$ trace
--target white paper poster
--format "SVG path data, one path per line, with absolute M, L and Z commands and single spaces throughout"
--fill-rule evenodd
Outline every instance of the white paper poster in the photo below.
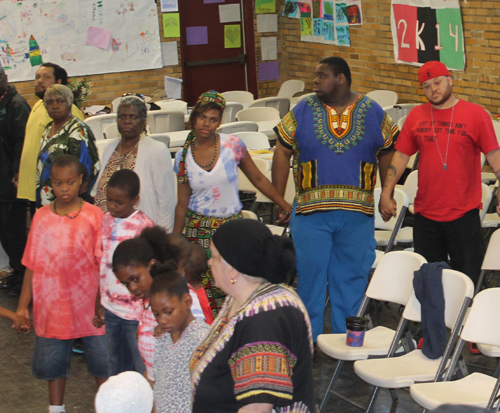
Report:
M 177 12 L 178 10 L 178 0 L 161 0 L 161 12 L 165 13 L 166 12 Z
M 167 42 L 161 43 L 162 58 L 162 62 L 163 66 L 171 66 L 179 64 L 178 57 L 178 51 L 177 40 L 172 42 Z
M 235 4 L 219 5 L 219 7 L 220 23 L 239 22 L 241 21 L 240 4 L 238 3 L 239 4 Z
M 30 1 L 0 1 L 0 59 L 10 81 L 32 81 L 40 64 L 48 62 L 55 63 L 65 68 L 70 76 L 78 76 L 105 73 L 162 68 L 158 18 L 155 0 L 145 0 L 135 2 L 80 0 Z
M 277 60 L 277 37 L 265 37 L 261 38 L 261 48 L 262 60 Z
M 277 14 L 258 14 L 257 17 L 257 32 L 263 33 L 264 32 L 277 32 L 278 30 Z

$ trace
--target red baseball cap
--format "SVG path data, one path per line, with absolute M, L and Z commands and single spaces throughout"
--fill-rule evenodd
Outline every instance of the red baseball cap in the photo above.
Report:
M 418 77 L 420 84 L 428 80 L 441 76 L 451 76 L 446 66 L 442 63 L 438 61 L 430 61 L 421 66 L 418 72 Z

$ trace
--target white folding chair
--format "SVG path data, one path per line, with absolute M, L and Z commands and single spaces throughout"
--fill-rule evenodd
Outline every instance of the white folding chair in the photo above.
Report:
M 280 118 L 282 118 L 289 112 L 290 108 L 290 98 L 286 97 L 282 97 L 276 96 L 278 97 L 268 97 L 255 100 L 249 105 L 249 108 L 253 108 L 258 107 L 274 108 L 278 110 Z
M 104 128 L 103 133 L 105 139 L 111 139 L 120 138 L 121 135 L 120 134 L 118 130 L 117 123 L 111 123 Z
M 383 107 L 384 110 L 392 119 L 398 126 L 399 128 L 399 120 L 403 118 L 407 119 L 406 118 L 409 113 L 414 107 L 418 105 L 419 104 L 412 104 L 409 103 L 405 104 L 396 104 L 389 106 Z M 404 124 L 404 119 L 403 122 Z
M 261 150 L 270 148 L 270 143 L 268 138 L 265 134 L 258 132 L 253 132 L 246 131 L 242 132 L 238 132 L 232 133 L 239 137 L 245 144 L 248 149 L 254 149 Z
M 495 271 L 500 271 L 500 229 L 496 229 L 491 235 L 481 267 L 481 271 L 479 279 L 476 288 L 476 294 L 484 286 L 486 274 Z
M 187 107 L 188 106 L 187 102 L 181 100 L 169 99 L 170 100 L 166 100 L 154 102 L 157 106 L 159 106 L 161 110 L 175 111 L 179 111 L 184 113 L 186 116 L 188 112 Z
M 168 134 L 164 133 L 157 133 L 155 134 L 149 134 L 148 137 L 152 139 L 156 140 L 163 143 L 169 148 L 170 144 L 170 138 Z
M 391 217 L 386 223 L 383 219 L 378 209 L 378 205 L 380 200 L 381 188 L 375 188 L 374 193 L 374 197 L 375 209 L 374 213 L 375 219 L 375 239 L 378 246 L 386 246 L 385 252 L 389 252 L 395 244 L 398 233 L 403 230 L 401 226 L 409 204 L 409 199 L 407 194 L 402 190 L 398 188 L 394 188 L 394 198 L 397 204 L 397 218 Z
M 218 128 L 216 132 L 219 133 L 232 134 L 238 132 L 250 131 L 257 132 L 259 128 L 257 123 L 253 121 L 236 121 L 238 122 L 233 122 L 222 125 Z
M 180 111 L 160 110 L 154 111 L 147 111 L 147 123 L 150 129 L 151 133 L 162 133 L 185 130 L 184 113 Z
M 248 105 L 254 101 L 254 96 L 251 92 L 245 91 L 227 91 L 220 94 L 225 98 L 226 102 L 234 102 L 243 103 Z
M 285 97 L 291 99 L 297 93 L 304 91 L 305 87 L 305 82 L 301 80 L 297 79 L 290 79 L 282 83 L 278 92 L 277 97 Z
M 103 158 L 102 157 L 104 151 L 108 145 L 109 145 L 116 141 L 113 139 L 101 139 L 96 141 L 96 145 L 98 153 L 99 159 L 102 163 Z
M 409 209 L 410 213 L 414 214 L 414 200 L 415 200 L 418 188 L 418 170 L 414 170 L 408 175 L 404 184 L 402 187 L 403 191 L 408 195 L 409 201 Z
M 407 117 L 408 116 L 404 116 L 400 118 L 397 122 L 398 129 L 401 131 L 403 127 L 405 121 Z
M 375 90 L 367 93 L 366 96 L 378 103 L 382 107 L 386 107 L 396 105 L 398 101 L 398 95 L 396 92 L 388 90 Z
M 103 129 L 108 125 L 114 123 L 117 121 L 115 113 L 111 114 L 108 114 L 92 116 L 85 119 L 85 123 L 90 127 L 96 139 L 96 140 L 100 140 L 105 139 L 103 133 Z
M 276 125 L 280 120 L 280 112 L 276 109 L 272 107 L 251 107 L 253 108 L 243 109 L 236 113 L 236 117 L 237 121 L 252 121 L 257 122 L 268 121 L 272 121 L 276 120 Z
M 376 300 L 398 304 L 404 306 L 408 301 L 413 288 L 412 283 L 414 272 L 420 268 L 427 261 L 420 255 L 412 252 L 402 251 L 393 251 L 382 256 L 372 277 L 357 315 L 361 317 L 366 314 L 370 300 Z M 351 347 L 346 344 L 346 334 L 322 334 L 318 336 L 317 345 L 327 356 L 338 360 L 335 370 L 322 402 L 320 409 L 321 412 L 327 405 L 331 390 L 339 376 L 345 361 L 363 360 L 387 355 L 396 331 L 383 326 L 378 326 L 369 330 L 365 334 L 363 347 Z
M 250 181 L 240 168 L 238 168 L 238 189 L 240 192 L 244 192 L 248 193 L 257 194 L 258 190 Z M 255 164 L 262 174 L 266 175 L 270 168 L 271 167 L 269 162 L 263 159 L 256 158 L 252 158 Z M 253 205 L 255 202 L 255 195 L 254 197 L 246 200 L 247 201 L 252 201 L 252 206 L 250 209 L 252 210 Z
M 307 99 L 308 97 L 316 95 L 316 93 L 314 92 L 309 92 L 311 93 L 307 93 L 300 96 L 296 97 L 297 101 L 298 102 L 302 100 Z
M 487 211 L 491 203 L 493 195 L 491 190 L 489 186 L 484 183 L 481 184 L 482 188 L 482 198 L 481 200 L 482 204 L 482 208 L 480 211 L 480 219 L 481 223 L 484 221 Z
M 420 304 L 413 291 L 403 313 L 403 317 L 390 348 L 387 358 L 355 361 L 354 368 L 357 375 L 366 382 L 375 386 L 369 404 L 364 412 L 371 412 L 380 388 L 384 388 L 393 390 L 410 386 L 418 382 L 441 381 L 464 320 L 465 315 L 474 294 L 474 285 L 470 278 L 461 272 L 445 269 L 442 273 L 443 288 L 445 305 L 444 318 L 446 327 L 452 330 L 442 357 L 433 360 L 426 357 L 421 350 L 417 349 L 398 357 L 394 357 L 403 330 L 399 327 L 406 327 L 407 321 L 421 322 L 421 309 Z
M 222 116 L 221 125 L 237 121 L 235 117 L 236 113 L 244 108 L 243 104 L 236 102 L 227 102 Z
M 500 381 L 491 376 L 480 373 L 473 373 L 455 381 L 449 381 L 455 369 L 465 342 L 483 343 L 487 345 L 498 347 L 500 346 L 500 304 L 500 288 L 492 288 L 480 292 L 475 298 L 468 314 L 458 343 L 450 363 L 448 371 L 443 381 L 437 381 L 430 383 L 414 383 L 410 388 L 411 397 L 422 407 L 433 410 L 443 404 L 457 404 L 492 409 L 500 387 Z

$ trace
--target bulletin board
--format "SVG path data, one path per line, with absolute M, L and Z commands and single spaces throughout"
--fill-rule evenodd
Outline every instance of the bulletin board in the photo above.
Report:
M 20 81 L 33 80 L 38 67 L 45 62 L 51 62 L 63 66 L 70 76 L 75 76 L 160 68 L 162 64 L 157 8 L 155 0 L 87 0 L 17 1 L 5 0 L 0 2 L 0 60 L 11 81 Z

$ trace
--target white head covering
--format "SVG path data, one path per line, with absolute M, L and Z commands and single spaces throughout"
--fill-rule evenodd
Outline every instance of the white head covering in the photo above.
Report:
M 128 371 L 109 378 L 105 383 L 101 385 L 96 395 L 95 402 L 96 413 L 150 413 L 153 407 L 153 390 L 147 380 L 139 372 Z

